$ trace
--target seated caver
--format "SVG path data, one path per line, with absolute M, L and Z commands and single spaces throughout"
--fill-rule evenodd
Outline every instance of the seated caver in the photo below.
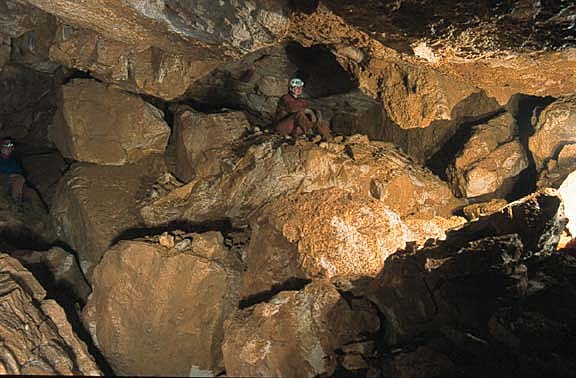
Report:
M 309 135 L 317 131 L 324 140 L 332 140 L 329 126 L 329 122 L 323 121 L 319 113 L 309 108 L 308 102 L 301 98 L 303 90 L 304 82 L 298 78 L 294 78 L 290 80 L 288 93 L 281 97 L 278 103 L 275 115 L 275 129 L 280 135 L 297 137 L 304 134 Z
M 6 193 L 9 194 L 16 203 L 21 203 L 25 180 L 22 171 L 21 167 L 17 160 L 13 155 L 14 149 L 14 141 L 10 138 L 4 138 L 0 140 L 0 181 L 2 190 Z

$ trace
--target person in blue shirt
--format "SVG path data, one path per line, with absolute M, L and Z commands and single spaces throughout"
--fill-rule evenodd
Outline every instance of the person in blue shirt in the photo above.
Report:
M 0 141 L 0 186 L 2 190 L 11 196 L 14 201 L 19 205 L 22 201 L 22 195 L 25 182 L 22 169 L 17 159 L 13 155 L 15 144 L 13 138 L 2 138 Z

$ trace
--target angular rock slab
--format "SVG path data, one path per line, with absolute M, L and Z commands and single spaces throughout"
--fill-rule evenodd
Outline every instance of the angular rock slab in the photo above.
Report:
M 401 216 L 384 201 L 360 194 L 353 194 L 341 189 L 333 188 L 281 197 L 266 206 L 252 224 L 251 242 L 246 252 L 245 261 L 248 269 L 243 273 L 243 296 L 248 296 L 269 290 L 294 278 L 309 279 L 318 278 L 331 279 L 336 277 L 351 280 L 375 276 L 382 270 L 386 258 L 405 246 L 406 242 L 422 243 L 429 238 L 443 238 L 445 229 L 462 224 L 463 220 L 429 216 L 418 214 Z
M 505 113 L 484 124 L 474 127 L 471 136 L 447 171 L 454 191 L 460 195 L 467 198 L 482 197 L 486 199 L 491 196 L 497 195 L 502 197 L 508 195 L 519 175 L 529 164 L 527 154 L 518 139 L 516 122 L 510 113 Z
M 465 326 L 478 329 L 484 327 L 500 303 L 497 298 L 513 299 L 524 293 L 528 284 L 524 261 L 536 255 L 547 256 L 553 254 L 565 224 L 561 200 L 556 190 L 546 189 L 512 203 L 495 213 L 446 232 L 446 240 L 414 252 L 400 252 L 393 255 L 386 261 L 383 271 L 373 283 L 373 289 L 369 295 L 392 324 L 389 342 L 394 343 L 411 337 L 423 331 L 436 328 L 442 325 Z
M 193 240 L 189 247 L 181 250 L 166 247 L 153 241 L 123 241 L 108 251 L 94 272 L 93 280 L 94 290 L 84 310 L 83 320 L 93 339 L 116 373 L 120 375 L 137 376 L 214 376 L 223 370 L 221 346 L 224 320 L 237 304 L 236 281 L 238 270 L 237 262 L 224 246 L 222 236 L 210 234 L 192 235 Z
M 452 195 L 448 186 L 429 171 L 419 166 L 389 143 L 369 142 L 366 137 L 355 136 L 342 143 L 326 143 L 319 146 L 301 139 L 294 144 L 282 143 L 282 139 L 277 136 L 271 136 L 248 147 L 246 153 L 236 163 L 231 172 L 209 181 L 195 180 L 148 204 L 141 209 L 141 213 L 148 225 L 160 224 L 181 218 L 194 223 L 229 218 L 242 221 L 276 197 L 297 191 L 306 192 L 334 187 L 344 189 L 352 193 L 361 193 L 385 201 L 393 210 L 401 215 L 416 213 L 443 216 L 450 216 L 453 210 L 462 203 Z
M 0 254 L 0 300 L 2 308 L 0 315 L 0 336 L 2 340 L 0 366 L 0 374 L 8 375 L 102 375 L 92 356 L 89 354 L 86 346 L 73 331 L 62 308 L 54 301 L 46 298 L 46 292 L 29 271 L 23 268 L 19 262 L 5 254 Z
M 355 337 L 367 325 L 359 323 L 350 307 L 333 286 L 320 280 L 310 284 L 300 291 L 285 291 L 278 294 L 268 302 L 261 303 L 236 313 L 226 320 L 224 343 L 222 347 L 227 376 L 286 376 L 313 377 L 323 375 L 329 376 L 334 373 L 336 366 L 336 356 L 334 351 Z
M 205 178 L 220 175 L 231 170 L 236 160 L 234 148 L 251 128 L 250 123 L 243 112 L 233 112 L 210 114 L 195 113 L 185 110 L 177 115 L 176 120 L 175 138 L 176 150 L 176 174 L 180 180 L 187 182 L 196 177 Z
M 561 98 L 544 108 L 536 120 L 533 120 L 535 132 L 529 139 L 529 148 L 531 152 L 538 170 L 542 170 L 546 162 L 551 159 L 557 159 L 562 146 L 568 144 L 576 143 L 576 96 L 572 95 Z
M 59 182 L 54 195 L 50 212 L 58 236 L 72 247 L 77 253 L 81 269 L 89 281 L 91 272 L 111 243 L 125 231 L 144 226 L 137 210 L 138 196 L 144 188 L 145 182 L 154 180 L 165 168 L 163 161 L 158 158 L 144 159 L 138 163 L 117 167 L 78 163 L 72 166 Z
M 79 161 L 105 165 L 121 165 L 139 160 L 149 155 L 164 152 L 170 133 L 170 129 L 163 119 L 163 113 L 138 97 L 107 86 L 94 80 L 84 79 L 76 79 L 62 87 L 59 111 L 53 124 L 49 130 L 50 137 L 64 157 Z

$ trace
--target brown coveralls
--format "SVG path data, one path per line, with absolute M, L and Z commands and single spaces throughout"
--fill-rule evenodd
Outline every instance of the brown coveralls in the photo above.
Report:
M 276 124 L 275 128 L 278 133 L 285 136 L 291 135 L 295 137 L 312 131 L 316 131 L 321 135 L 324 140 L 328 140 L 332 139 L 328 122 L 317 119 L 311 120 L 305 111 L 310 106 L 306 100 L 294 97 L 290 94 L 286 94 L 280 98 L 278 103 L 275 116 Z

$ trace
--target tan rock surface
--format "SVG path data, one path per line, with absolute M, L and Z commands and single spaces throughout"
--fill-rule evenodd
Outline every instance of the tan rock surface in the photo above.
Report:
M 74 164 L 58 184 L 50 212 L 53 218 L 58 236 L 67 243 L 77 252 L 81 268 L 89 280 L 94 265 L 98 263 L 102 255 L 114 240 L 124 231 L 139 227 L 142 223 L 137 210 L 137 200 L 146 183 L 155 179 L 157 175 L 165 169 L 163 162 L 160 158 L 144 159 L 138 163 L 117 167 L 98 166 L 81 163 Z
M 0 292 L 2 304 L 2 310 L 0 314 L 0 337 L 2 338 L 0 372 L 5 375 L 102 375 L 94 360 L 89 354 L 85 344 L 76 336 L 67 320 L 66 315 L 60 306 L 52 300 L 46 299 L 46 293 L 30 272 L 23 268 L 20 262 L 4 254 L 0 256 L 0 274 L 2 278 L 0 286 Z
M 83 313 L 83 319 L 94 340 L 116 373 L 120 375 L 139 376 L 143 375 L 164 376 L 214 376 L 223 370 L 221 346 L 224 320 L 237 304 L 236 281 L 239 268 L 238 262 L 224 246 L 222 236 L 216 233 L 186 236 L 193 241 L 184 251 L 166 248 L 152 241 L 123 241 L 108 251 L 93 273 L 94 290 Z
M 300 291 L 287 291 L 279 293 L 269 301 L 238 312 L 229 318 L 225 324 L 225 339 L 222 347 L 227 375 L 234 376 L 286 376 L 313 377 L 321 375 L 332 375 L 336 367 L 336 356 L 334 351 L 345 343 L 352 340 L 366 325 L 358 322 L 349 306 L 332 285 L 319 281 L 310 284 Z
M 164 152 L 171 131 L 163 119 L 162 112 L 138 97 L 107 86 L 94 80 L 76 79 L 62 87 L 60 111 L 54 123 L 49 131 L 50 137 L 64 156 L 71 159 L 105 165 L 120 165 L 139 160 L 151 154 Z
M 42 154 L 26 156 L 22 158 L 21 162 L 26 174 L 26 178 L 31 186 L 37 190 L 47 205 L 50 205 L 56 189 L 57 184 L 63 173 L 67 168 L 67 164 L 61 155 L 57 151 Z
M 517 125 L 513 117 L 508 112 L 492 119 L 485 124 L 473 126 L 472 135 L 463 147 L 447 170 L 447 174 L 455 193 L 464 197 L 495 196 L 493 195 L 506 196 L 510 192 L 517 177 L 529 164 L 527 155 L 517 136 Z
M 245 256 L 247 269 L 243 275 L 243 297 L 267 291 L 294 278 L 313 279 L 320 278 L 331 279 L 337 277 L 350 280 L 376 276 L 382 269 L 386 258 L 405 246 L 406 241 L 422 243 L 429 238 L 443 238 L 445 229 L 462 224 L 464 220 L 454 219 L 450 220 L 423 214 L 419 212 L 408 214 L 388 203 L 363 194 L 353 194 L 341 189 L 334 188 L 281 197 L 266 206 L 252 225 L 251 241 Z
M 143 207 L 141 213 L 148 224 L 157 224 L 183 218 L 194 223 L 225 218 L 244 219 L 258 209 L 278 196 L 297 191 L 306 192 L 334 187 L 374 197 L 386 202 L 390 208 L 402 215 L 416 211 L 422 214 L 448 216 L 460 203 L 451 193 L 446 184 L 426 170 L 415 164 L 391 144 L 379 142 L 368 142 L 367 138 L 353 137 L 343 144 L 327 143 L 321 146 L 302 140 L 293 145 L 285 144 L 276 147 L 280 138 L 273 135 L 262 142 L 252 145 L 234 167 L 233 171 L 211 181 L 196 180 Z
M 179 179 L 187 182 L 194 178 L 208 178 L 212 176 L 218 176 L 231 171 L 237 158 L 234 150 L 245 135 L 251 130 L 251 126 L 243 112 L 231 112 L 212 114 L 195 113 L 186 110 L 176 115 L 175 138 L 177 159 L 176 164 L 176 173 Z
M 535 130 L 534 134 L 529 138 L 529 147 L 534 159 L 537 169 L 542 170 L 547 160 L 557 158 L 558 154 L 562 145 L 576 143 L 576 96 L 571 95 L 557 100 L 542 110 L 536 121 L 533 121 Z
M 89 29 L 77 28 L 67 25 L 60 25 L 51 44 L 49 52 L 50 59 L 66 66 L 90 72 L 95 77 L 108 83 L 114 83 L 125 89 L 135 92 L 143 93 L 170 100 L 174 99 L 184 94 L 196 77 L 200 76 L 217 65 L 220 61 L 209 59 L 201 60 L 181 53 L 166 51 L 165 46 L 157 47 L 138 48 L 126 43 L 108 39 Z

